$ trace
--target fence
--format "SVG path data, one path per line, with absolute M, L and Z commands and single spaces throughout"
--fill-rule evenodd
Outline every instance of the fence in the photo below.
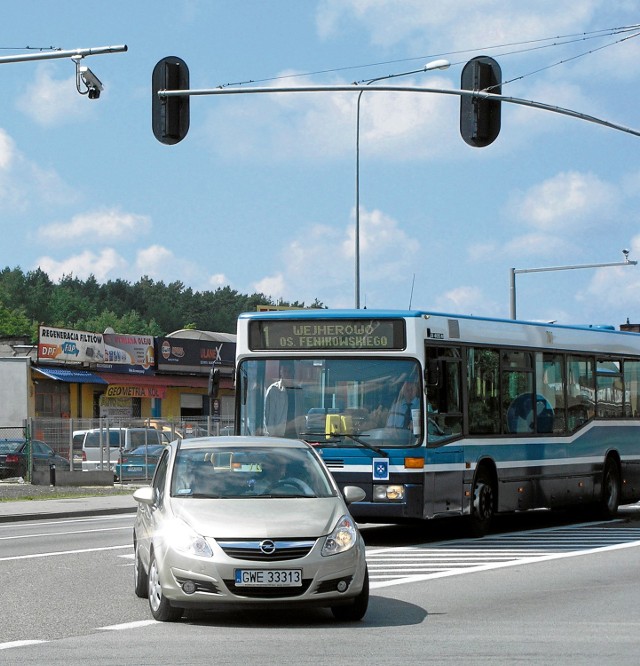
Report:
M 83 441 L 86 432 L 90 430 L 104 430 L 104 438 L 100 436 L 101 448 L 99 452 L 97 469 L 106 470 L 115 466 L 110 461 L 110 449 L 107 435 L 108 431 L 142 428 L 143 432 L 138 444 L 142 446 L 148 443 L 157 443 L 157 437 L 147 439 L 143 434 L 159 431 L 164 433 L 167 442 L 179 438 L 189 438 L 201 436 L 219 436 L 233 433 L 233 420 L 220 420 L 210 416 L 171 421 L 150 418 L 140 419 L 95 418 L 90 419 L 30 418 L 21 426 L 0 428 L 0 439 L 18 439 L 27 441 L 28 466 L 23 476 L 30 481 L 34 463 L 34 442 L 44 442 L 59 456 L 65 459 L 65 468 L 74 471 L 83 470 Z M 150 476 L 149 466 L 144 464 L 143 480 Z

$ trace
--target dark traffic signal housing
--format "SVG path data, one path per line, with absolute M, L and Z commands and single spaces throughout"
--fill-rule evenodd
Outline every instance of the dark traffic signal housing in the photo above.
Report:
M 492 143 L 497 137 L 500 131 L 501 117 L 501 101 L 489 99 L 479 96 L 466 96 L 461 96 L 460 111 L 460 128 L 461 136 L 467 144 L 476 147 L 484 147 Z M 461 89 L 465 90 L 501 94 L 502 75 L 500 65 L 493 59 L 486 56 L 479 56 L 470 60 L 462 70 L 461 81 Z
M 164 58 L 157 63 L 152 73 L 152 127 L 155 137 L 162 143 L 170 145 L 176 144 L 186 137 L 189 127 L 190 120 L 189 111 L 189 96 L 158 97 L 158 90 L 189 90 L 189 71 L 185 62 L 178 57 L 172 56 Z

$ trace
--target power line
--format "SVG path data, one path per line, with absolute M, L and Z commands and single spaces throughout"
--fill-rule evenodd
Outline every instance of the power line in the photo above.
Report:
M 627 26 L 622 26 L 579 33 L 568 34 L 522 41 L 499 44 L 437 53 L 407 58 L 384 61 L 360 65 L 352 65 L 300 73 L 246 80 L 238 82 L 221 84 L 220 88 L 262 83 L 350 71 L 418 61 L 426 61 L 439 58 L 458 56 L 471 53 L 495 51 L 502 49 L 523 46 L 528 48 L 518 49 L 496 53 L 496 56 L 509 56 L 578 43 L 608 37 L 640 30 L 640 23 Z M 571 60 L 637 36 L 637 33 L 567 60 Z M 546 67 L 511 80 L 518 80 L 548 68 Z M 460 64 L 466 61 L 464 59 L 451 64 Z M 370 79 L 364 79 L 353 83 L 362 83 Z M 557 66 L 564 61 L 549 66 Z

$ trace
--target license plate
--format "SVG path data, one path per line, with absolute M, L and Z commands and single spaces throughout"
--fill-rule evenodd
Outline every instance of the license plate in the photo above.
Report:
M 298 587 L 302 585 L 302 569 L 284 570 L 237 569 L 235 571 L 235 585 L 241 587 L 245 586 L 258 587 Z
M 142 466 L 128 466 L 128 468 L 127 468 L 129 472 L 142 472 L 143 469 Z

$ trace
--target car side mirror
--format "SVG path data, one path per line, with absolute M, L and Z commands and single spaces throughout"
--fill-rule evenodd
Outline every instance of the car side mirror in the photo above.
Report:
M 152 506 L 155 502 L 155 489 L 151 486 L 146 486 L 138 489 L 134 492 L 133 496 L 134 500 L 141 504 Z
M 366 493 L 362 488 L 355 486 L 345 486 L 343 490 L 343 495 L 346 503 L 350 504 L 354 502 L 359 502 L 363 501 L 366 497 Z

